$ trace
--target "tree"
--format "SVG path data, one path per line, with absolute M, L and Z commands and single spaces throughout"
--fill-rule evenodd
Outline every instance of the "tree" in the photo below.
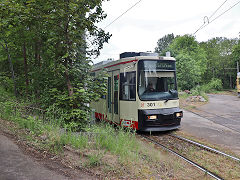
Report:
M 222 37 L 218 37 L 210 39 L 206 42 L 201 42 L 201 46 L 205 51 L 207 55 L 206 63 L 207 65 L 207 70 L 204 75 L 205 77 L 205 81 L 206 83 L 210 82 L 211 79 L 216 78 L 220 79 L 223 83 L 223 87 L 226 88 L 231 88 L 234 86 L 236 73 L 236 63 L 232 54 L 234 46 L 238 43 L 237 39 L 230 39 Z
M 185 89 L 190 89 L 203 82 L 204 77 L 203 76 L 206 70 L 206 55 L 204 51 L 199 45 L 199 43 L 194 39 L 196 38 L 190 35 L 183 35 L 185 36 L 180 36 L 174 39 L 172 43 L 170 44 L 169 49 L 172 55 L 172 56 L 176 58 L 177 74 L 179 84 L 180 88 Z
M 187 89 L 189 90 L 196 86 L 201 80 L 200 75 L 199 67 L 193 58 L 189 55 L 181 52 L 176 57 L 177 62 L 176 63 L 177 69 L 177 73 L 178 85 L 181 89 L 185 90 Z
M 238 43 L 233 47 L 233 51 L 232 56 L 235 63 L 238 62 L 240 62 L 240 40 L 238 40 Z
M 102 9 L 102 4 L 103 0 L 94 0 L 90 1 L 84 0 L 58 0 L 54 1 L 40 0 L 2 0 L 0 6 L 0 22 L 1 36 L 8 40 L 8 46 L 12 53 L 13 64 L 16 68 L 18 92 L 22 95 L 38 99 L 38 104 L 47 108 L 53 105 L 63 109 L 66 113 L 66 120 L 81 119 L 86 119 L 87 108 L 86 103 L 97 99 L 104 91 L 104 85 L 91 77 L 90 74 L 91 66 L 89 56 L 97 56 L 104 43 L 110 38 L 111 35 L 95 25 L 106 17 Z M 0 63 L 5 62 L 3 58 Z M 8 71 L 6 68 L 2 70 Z
M 165 36 L 159 39 L 157 43 L 157 47 L 155 48 L 155 52 L 159 53 L 160 55 L 164 55 L 167 51 L 169 47 L 169 46 L 172 42 L 174 39 L 175 38 L 173 33 L 171 34 L 165 35 Z
M 16 98 L 17 96 L 17 92 L 16 83 L 15 74 L 12 61 L 11 55 L 9 51 L 8 45 L 6 41 L 3 42 L 5 42 L 4 45 L 1 41 L 0 44 L 5 51 L 6 51 L 9 64 L 10 69 L 12 76 L 13 85 L 14 89 L 14 94 Z

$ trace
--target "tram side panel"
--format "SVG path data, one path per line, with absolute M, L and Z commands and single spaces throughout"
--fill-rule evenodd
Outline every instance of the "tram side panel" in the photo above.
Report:
M 92 102 L 90 106 L 91 106 L 92 109 L 94 109 L 95 117 L 96 120 L 105 120 L 107 118 L 106 114 L 107 116 L 106 109 L 106 100 L 105 96 L 101 98 L 96 102 Z
M 136 81 L 137 83 L 136 76 L 136 62 L 134 61 L 132 62 L 121 65 L 120 72 L 120 87 L 119 91 L 120 107 L 120 125 L 124 127 L 129 127 L 138 130 L 138 120 L 137 107 L 137 103 L 136 98 L 137 94 Z
M 240 97 L 240 72 L 238 72 L 236 82 L 237 89 L 238 97 Z
M 121 112 L 120 113 L 120 124 L 121 126 L 128 127 L 138 130 L 138 118 L 137 109 L 137 105 L 136 101 L 120 101 Z

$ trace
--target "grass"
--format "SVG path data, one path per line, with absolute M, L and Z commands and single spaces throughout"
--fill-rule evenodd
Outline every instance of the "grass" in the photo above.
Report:
M 122 128 L 118 128 L 117 131 L 111 126 L 107 124 L 103 124 L 101 125 L 93 126 L 92 130 L 95 134 L 96 132 L 95 141 L 95 148 L 98 149 L 104 149 L 111 152 L 112 153 L 120 156 L 120 158 L 125 158 L 130 159 L 132 158 L 137 159 L 138 154 L 139 150 L 139 145 L 138 141 L 137 141 L 134 133 L 133 133 L 129 130 L 125 130 Z
M 102 162 L 102 160 L 103 154 L 99 153 L 91 155 L 88 156 L 88 163 L 85 165 L 89 167 L 93 167 L 100 166 Z

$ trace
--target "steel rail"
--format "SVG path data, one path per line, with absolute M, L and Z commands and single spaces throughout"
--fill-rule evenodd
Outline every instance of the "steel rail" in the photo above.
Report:
M 175 137 L 179 139 L 190 143 L 196 145 L 205 149 L 211 151 L 215 153 L 220 154 L 224 156 L 228 157 L 237 161 L 240 162 L 240 159 L 238 158 L 225 153 L 210 147 L 199 143 L 188 139 L 186 138 L 180 137 L 182 136 L 174 135 L 168 135 L 174 137 Z
M 202 171 L 209 175 L 217 180 L 222 180 L 224 179 L 214 173 L 201 166 L 187 158 L 176 152 L 157 142 L 153 140 L 152 139 L 145 136 L 141 135 L 141 137 L 145 138 L 145 139 L 150 141 L 155 144 L 170 152 L 184 160 L 192 165 L 196 167 Z

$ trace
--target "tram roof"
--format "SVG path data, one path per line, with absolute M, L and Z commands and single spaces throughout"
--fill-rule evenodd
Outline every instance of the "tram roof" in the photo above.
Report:
M 167 60 L 176 61 L 175 58 L 171 57 L 159 56 L 133 56 L 135 57 L 130 57 L 122 58 L 118 60 L 110 60 L 102 61 L 98 63 L 93 65 L 93 71 L 99 70 L 103 68 L 108 68 L 113 66 L 127 63 L 136 62 L 143 59 L 146 60 Z

